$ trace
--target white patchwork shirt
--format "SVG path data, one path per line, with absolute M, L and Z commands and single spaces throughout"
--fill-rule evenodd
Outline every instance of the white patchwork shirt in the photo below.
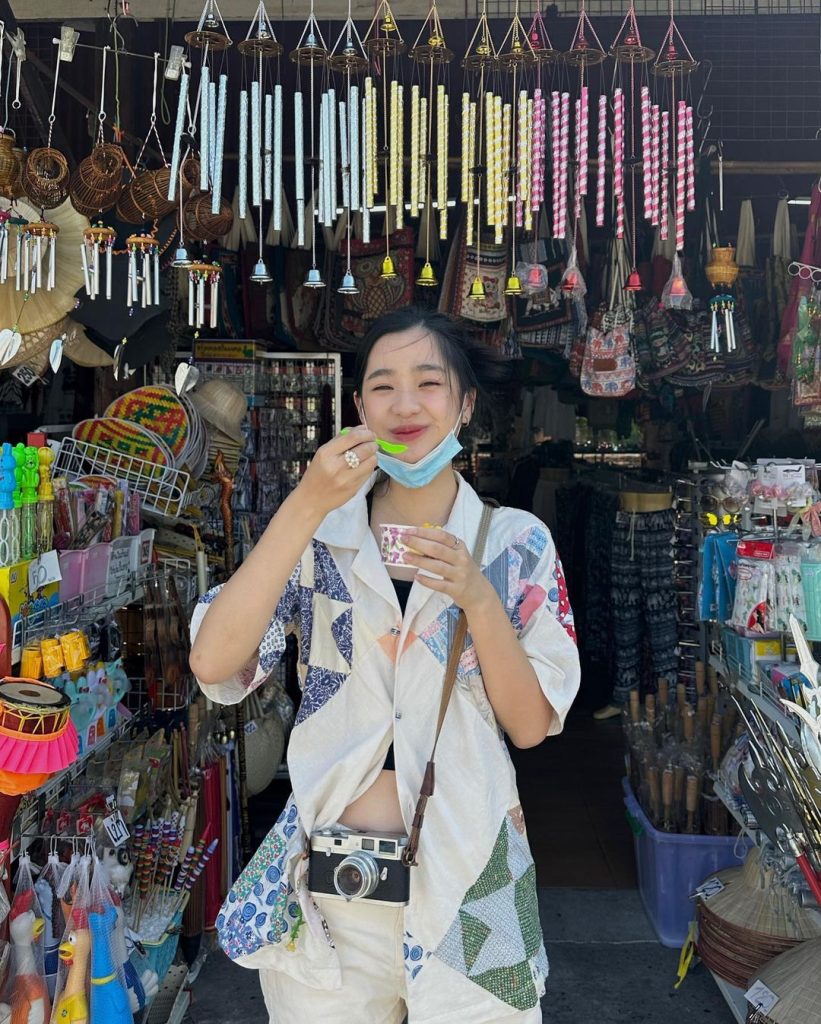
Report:
M 244 966 L 282 970 L 306 984 L 322 988 L 339 987 L 340 971 L 334 943 L 344 943 L 344 935 L 331 936 L 307 890 L 305 853 L 311 832 L 334 825 L 348 806 L 374 784 L 393 741 L 401 813 L 409 831 L 433 740 L 449 646 L 459 612 L 449 598 L 414 582 L 404 616 L 369 525 L 366 500 L 373 478 L 352 500 L 326 517 L 293 573 L 252 663 L 208 692 L 217 703 L 235 704 L 270 675 L 284 651 L 286 634 L 295 631 L 300 645 L 299 670 L 302 698 L 286 755 L 293 793 L 277 822 L 229 893 L 216 922 L 225 953 Z M 405 954 L 411 1019 L 422 1024 L 480 1024 L 535 1007 L 544 988 L 548 965 L 539 924 L 536 879 L 511 759 L 486 694 L 470 634 L 436 753 L 436 791 L 428 804 L 416 868 L 411 869 L 411 901 L 405 911 Z M 550 734 L 558 734 L 579 688 L 580 670 L 572 616 L 561 566 L 549 530 L 531 514 L 512 508 L 495 509 L 481 569 L 496 590 L 555 714 Z M 476 492 L 460 477 L 458 495 L 445 529 L 473 549 L 484 507 Z M 193 639 L 217 590 L 203 596 L 191 620 Z

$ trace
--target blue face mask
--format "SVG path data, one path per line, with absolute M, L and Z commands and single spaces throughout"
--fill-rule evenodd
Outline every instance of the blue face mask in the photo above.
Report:
M 437 446 L 415 463 L 407 463 L 380 450 L 377 454 L 377 463 L 379 468 L 400 485 L 412 489 L 424 487 L 434 479 L 448 466 L 463 447 L 456 436 L 456 430 L 461 420 L 462 412 L 461 410 L 456 424 Z

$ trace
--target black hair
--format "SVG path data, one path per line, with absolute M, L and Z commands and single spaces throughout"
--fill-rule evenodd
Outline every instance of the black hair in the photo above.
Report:
M 490 393 L 493 387 L 505 379 L 507 368 L 492 348 L 476 338 L 464 323 L 444 313 L 418 306 L 411 305 L 386 313 L 375 321 L 357 350 L 354 374 L 354 391 L 361 396 L 369 357 L 376 343 L 384 336 L 418 327 L 424 328 L 437 342 L 449 375 L 456 378 L 461 401 L 471 390 L 476 392 L 477 406 L 493 404 Z

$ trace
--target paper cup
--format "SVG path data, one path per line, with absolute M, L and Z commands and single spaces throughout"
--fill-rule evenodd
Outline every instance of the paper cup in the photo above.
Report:
M 402 538 L 402 533 L 413 528 L 409 526 L 396 524 L 382 524 L 381 529 L 381 554 L 382 560 L 385 564 L 403 566 L 409 564 L 403 559 L 409 549 Z

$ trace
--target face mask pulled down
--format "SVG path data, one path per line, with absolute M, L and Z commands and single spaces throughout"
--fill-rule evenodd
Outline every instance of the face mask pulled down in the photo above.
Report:
M 456 432 L 463 416 L 461 411 L 454 426 L 438 445 L 415 463 L 407 463 L 380 450 L 377 454 L 377 466 L 397 483 L 407 488 L 416 489 L 426 486 L 448 466 L 463 447 L 456 436 Z

